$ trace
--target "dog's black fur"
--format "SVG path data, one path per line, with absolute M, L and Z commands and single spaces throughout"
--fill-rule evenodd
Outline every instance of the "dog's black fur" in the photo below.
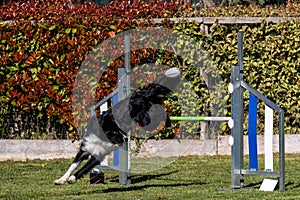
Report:
M 141 89 L 135 92 L 128 98 L 120 102 L 108 110 L 103 112 L 99 117 L 92 117 L 88 123 L 86 131 L 83 135 L 83 140 L 79 150 L 73 162 L 65 174 L 59 179 L 54 181 L 55 185 L 64 184 L 65 182 L 72 183 L 81 178 L 93 168 L 101 162 L 107 154 L 108 155 L 113 150 L 115 146 L 121 146 L 125 140 L 128 132 L 134 128 L 137 124 L 145 129 L 145 131 L 153 131 L 160 125 L 162 121 L 165 122 L 165 127 L 170 127 L 171 123 L 169 118 L 161 106 L 165 97 L 172 92 L 180 80 L 180 76 L 173 78 L 168 77 L 165 75 L 161 75 L 156 81 Z M 83 167 L 73 175 L 71 175 L 72 173 L 82 161 L 89 158 L 89 159 Z

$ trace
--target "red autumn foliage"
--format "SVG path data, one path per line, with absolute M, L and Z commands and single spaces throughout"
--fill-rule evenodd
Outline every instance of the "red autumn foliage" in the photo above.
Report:
M 22 111 L 24 113 L 37 113 L 41 116 L 55 119 L 67 127 L 74 127 L 74 121 L 72 111 L 72 91 L 79 68 L 90 51 L 101 42 L 121 32 L 140 27 L 155 26 L 146 19 L 170 17 L 183 10 L 189 9 L 189 5 L 182 1 L 173 1 L 169 2 L 157 1 L 144 2 L 135 0 L 131 5 L 128 1 L 115 1 L 100 8 L 94 3 L 73 4 L 72 0 L 23 0 L 25 1 L 10 2 L 0 6 L 0 48 L 0 99 L 2 112 Z M 112 92 L 117 81 L 116 70 L 124 65 L 123 57 L 114 61 L 103 76 L 95 96 L 97 101 Z M 143 50 L 131 53 L 131 64 L 142 62 L 143 58 L 153 57 L 155 53 L 150 50 Z

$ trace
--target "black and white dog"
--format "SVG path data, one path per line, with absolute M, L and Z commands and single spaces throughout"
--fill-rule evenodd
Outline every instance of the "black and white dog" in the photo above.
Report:
M 127 133 L 137 125 L 143 127 L 144 131 L 153 132 L 161 125 L 162 121 L 166 127 L 170 127 L 171 123 L 170 120 L 162 106 L 163 101 L 168 94 L 172 93 L 175 88 L 179 83 L 181 78 L 181 71 L 177 68 L 170 68 L 161 76 L 157 78 L 154 82 L 143 88 L 135 92 L 131 96 L 104 112 L 98 117 L 91 117 L 89 121 L 85 132 L 83 135 L 79 151 L 78 151 L 73 162 L 65 174 L 60 178 L 53 182 L 57 185 L 63 184 L 67 182 L 72 183 L 81 178 L 102 161 L 106 155 L 110 154 L 116 146 L 121 146 L 124 142 L 127 136 Z M 72 175 L 73 172 L 84 159 L 89 159 L 83 167 L 74 174 Z

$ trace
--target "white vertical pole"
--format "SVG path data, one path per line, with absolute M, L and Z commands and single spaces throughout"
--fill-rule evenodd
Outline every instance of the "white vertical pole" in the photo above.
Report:
M 273 171 L 273 108 L 272 110 L 269 106 L 265 105 L 265 126 L 264 135 L 265 153 L 265 170 L 268 171 Z
M 108 105 L 106 101 L 105 103 L 100 106 L 100 114 L 104 113 L 103 112 L 103 111 L 107 111 L 108 109 Z M 100 165 L 103 166 L 108 166 L 108 156 L 109 155 L 105 156 L 104 160 L 102 161 Z
M 107 111 L 108 109 L 108 105 L 106 101 L 105 103 L 100 106 L 100 114 L 104 113 L 103 112 L 103 111 Z

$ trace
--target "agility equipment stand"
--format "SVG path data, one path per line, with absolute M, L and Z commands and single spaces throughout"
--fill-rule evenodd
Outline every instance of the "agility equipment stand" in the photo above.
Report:
M 115 105 L 120 101 L 128 97 L 130 93 L 130 37 L 125 35 L 124 39 L 125 53 L 125 68 L 118 68 L 118 85 L 116 90 L 115 90 L 92 107 L 91 111 L 91 115 L 96 115 L 95 110 L 104 105 L 108 100 L 112 99 L 112 104 Z M 108 155 L 105 161 L 101 163 L 101 165 L 95 168 L 106 170 L 119 170 L 119 183 L 123 185 L 127 184 L 131 184 L 131 175 L 130 170 L 131 172 L 130 159 L 129 151 L 130 137 L 130 131 L 125 138 L 125 141 L 121 147 L 114 150 L 113 162 L 113 166 L 108 166 Z
M 232 188 L 237 189 L 245 187 L 244 184 L 244 175 L 256 175 L 276 177 L 275 181 L 279 182 L 279 190 L 285 190 L 285 182 L 284 133 L 284 110 L 278 106 L 249 85 L 243 81 L 243 32 L 238 32 L 238 66 L 232 66 L 231 73 L 231 84 L 229 84 L 229 90 L 232 94 L 232 116 L 234 124 L 231 137 L 232 145 Z M 265 132 L 264 136 L 265 140 L 265 170 L 258 170 L 257 142 L 256 128 L 257 118 L 257 110 L 258 100 L 264 102 L 265 106 Z M 249 145 L 249 169 L 244 169 L 244 137 L 243 133 L 244 115 L 244 94 L 245 90 L 249 92 L 248 139 Z M 272 146 L 273 126 L 273 111 L 278 112 L 279 152 L 279 162 L 278 171 L 273 171 L 273 150 Z

